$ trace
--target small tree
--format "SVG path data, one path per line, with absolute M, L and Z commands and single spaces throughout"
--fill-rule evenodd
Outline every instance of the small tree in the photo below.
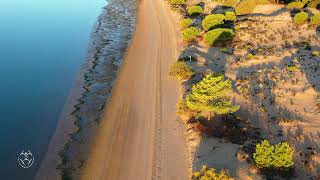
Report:
M 209 121 L 211 117 L 211 112 L 218 114 L 226 114 L 235 112 L 241 107 L 233 104 L 228 95 L 231 90 L 231 80 L 225 80 L 224 75 L 218 75 L 216 76 L 210 73 L 203 78 L 199 83 L 193 85 L 191 93 L 187 95 L 186 100 L 186 105 L 192 110 L 208 113 L 208 117 Z
M 294 164 L 293 157 L 294 155 L 294 151 L 292 147 L 286 142 L 281 142 L 277 144 L 274 146 L 270 144 L 267 140 L 265 140 L 260 143 L 256 145 L 255 153 L 253 155 L 254 160 L 258 167 L 263 168 L 288 168 L 293 166 Z
M 272 163 L 273 167 L 280 168 L 288 168 L 294 165 L 293 159 L 294 151 L 289 145 L 287 142 L 282 142 L 275 145 L 275 149 L 272 158 L 273 156 L 273 161 Z
M 273 156 L 274 147 L 266 140 L 265 140 L 260 143 L 256 145 L 255 153 L 253 155 L 254 160 L 258 167 L 267 168 L 271 167 L 272 166 Z

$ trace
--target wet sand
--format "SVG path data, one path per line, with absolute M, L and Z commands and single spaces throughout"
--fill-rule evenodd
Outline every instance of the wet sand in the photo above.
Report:
M 87 158 L 88 150 L 95 135 L 105 103 L 110 96 L 113 85 L 119 71 L 125 53 L 130 43 L 131 36 L 134 29 L 135 21 L 135 2 L 124 0 L 111 0 L 99 16 L 92 32 L 88 48 L 87 61 L 83 66 L 77 79 L 74 84 L 58 122 L 56 130 L 51 140 L 46 154 L 37 172 L 35 179 L 61 179 L 61 176 L 65 178 L 71 177 L 74 179 L 79 179 L 79 173 L 83 164 Z
M 164 1 L 158 0 L 144 0 L 140 2 L 138 9 L 136 29 L 130 47 L 118 78 L 112 92 L 112 96 L 108 102 L 96 137 L 93 145 L 90 151 L 89 159 L 84 168 L 82 179 L 115 179 L 119 180 L 124 179 L 187 179 L 187 165 L 185 153 L 185 144 L 183 134 L 183 125 L 179 123 L 175 114 L 175 105 L 178 99 L 177 85 L 174 80 L 168 78 L 169 65 L 177 59 L 177 33 L 174 20 L 170 13 L 169 8 Z

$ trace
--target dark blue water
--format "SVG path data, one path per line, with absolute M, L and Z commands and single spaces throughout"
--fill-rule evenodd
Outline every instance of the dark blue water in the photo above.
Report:
M 46 151 L 50 139 L 55 129 L 57 121 L 69 92 L 73 81 L 76 77 L 85 59 L 90 32 L 102 8 L 107 3 L 103 0 L 0 0 L 0 121 L 0 147 L 1 151 L 0 156 L 0 179 L 32 179 L 42 157 Z M 25 169 L 21 168 L 18 163 L 17 158 L 20 152 L 25 149 L 30 149 L 35 158 L 34 164 L 31 168 Z

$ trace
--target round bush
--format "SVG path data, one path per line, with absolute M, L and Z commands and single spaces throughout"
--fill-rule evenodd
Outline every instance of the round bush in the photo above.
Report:
M 272 161 L 273 161 L 272 157 L 274 149 L 274 147 L 266 140 L 265 140 L 260 143 L 256 145 L 255 153 L 253 155 L 254 161 L 258 167 L 263 168 L 268 168 L 272 166 Z
M 187 18 L 189 19 L 184 19 L 180 21 L 180 25 L 182 28 L 186 28 L 190 26 L 192 23 L 193 22 L 192 19 Z
M 191 41 L 195 40 L 198 35 L 199 37 L 200 31 L 198 28 L 194 27 L 189 27 L 182 31 L 182 36 L 183 40 L 187 41 Z
M 306 23 L 306 22 L 308 19 L 308 13 L 304 12 L 299 12 L 301 13 L 297 13 L 294 18 L 294 23 L 298 25 L 302 25 L 302 24 Z
M 305 4 L 299 1 L 295 1 L 297 2 L 292 2 L 287 5 L 286 8 L 291 9 L 300 9 L 304 7 L 305 5 Z
M 202 22 L 202 26 L 204 30 L 208 31 L 209 29 L 218 25 L 220 25 L 224 23 L 225 16 L 222 14 L 213 14 L 206 16 Z
M 317 8 L 318 5 L 319 7 L 320 3 L 320 0 L 313 0 L 309 2 L 308 5 L 309 8 Z
M 203 10 L 202 7 L 198 6 L 192 6 L 190 7 L 189 7 L 187 11 L 189 15 L 200 14 L 204 11 Z
M 318 13 L 316 14 L 310 18 L 310 25 L 320 25 L 320 13 Z
M 230 11 L 226 11 L 228 12 L 225 12 L 225 20 L 230 21 L 236 21 L 237 18 L 236 17 L 235 13 Z
M 170 3 L 173 5 L 181 5 L 185 3 L 185 0 L 170 0 Z
M 204 39 L 207 44 L 211 46 L 215 44 L 216 42 L 221 41 L 225 41 L 230 40 L 234 37 L 234 33 L 232 29 L 222 28 L 218 28 L 207 32 L 204 36 Z

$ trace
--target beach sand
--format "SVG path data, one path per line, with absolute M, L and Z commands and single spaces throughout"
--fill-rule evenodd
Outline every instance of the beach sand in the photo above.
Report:
M 84 168 L 82 179 L 137 179 L 141 180 L 146 179 L 187 179 L 187 164 L 185 156 L 185 143 L 183 135 L 183 125 L 178 121 L 175 113 L 176 109 L 175 106 L 178 99 L 177 83 L 173 80 L 169 79 L 168 74 L 170 65 L 176 60 L 177 54 L 177 40 L 174 38 L 178 36 L 175 19 L 170 13 L 169 8 L 164 1 L 158 0 L 142 0 L 138 7 L 136 29 L 130 47 L 118 78 L 112 92 L 112 96 L 108 102 L 96 137 L 90 152 L 89 159 Z

